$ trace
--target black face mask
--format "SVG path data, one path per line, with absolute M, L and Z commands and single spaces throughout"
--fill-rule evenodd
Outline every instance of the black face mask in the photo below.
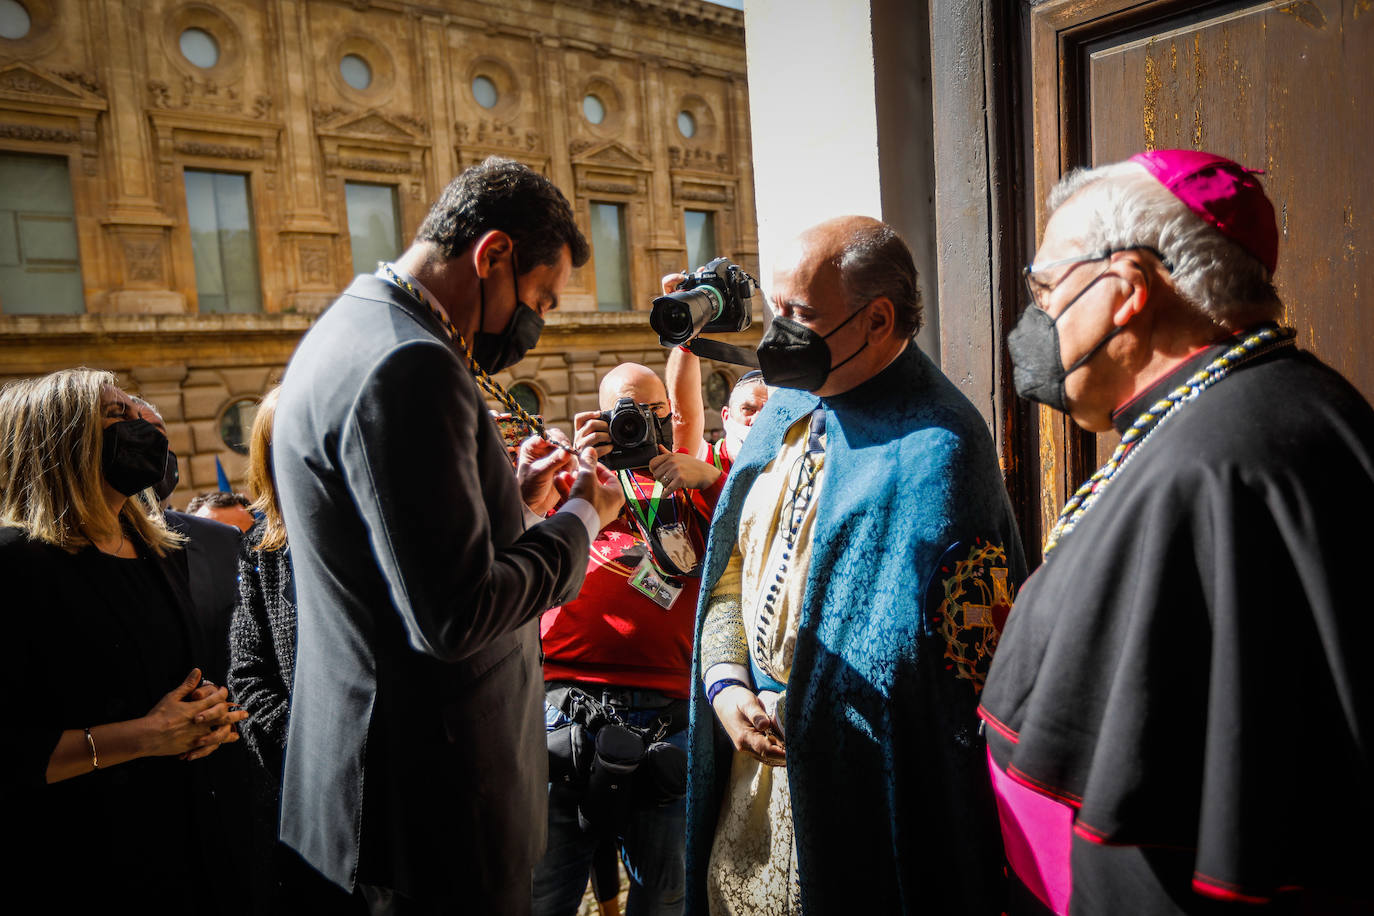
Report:
M 115 423 L 104 429 L 102 441 L 102 472 L 105 479 L 115 490 L 125 496 L 131 496 L 160 482 L 165 474 L 167 463 L 168 439 L 150 423 L 140 418 Z
M 152 486 L 159 504 L 164 503 L 174 490 L 179 480 L 179 466 L 176 454 L 169 447 L 163 476 L 161 480 Z
M 478 285 L 481 298 L 478 330 L 474 336 L 472 347 L 472 355 L 477 364 L 488 373 L 496 373 L 520 361 L 523 357 L 537 342 L 542 332 L 544 322 L 537 312 L 519 299 L 518 268 L 512 255 L 513 282 L 515 286 L 516 307 L 505 329 L 499 333 L 491 333 L 481 330 L 485 317 L 484 280 Z
M 1013 365 L 1013 379 L 1015 390 L 1020 397 L 1049 406 L 1061 412 L 1069 413 L 1065 383 L 1067 377 L 1094 357 L 1112 338 L 1125 329 L 1125 325 L 1115 327 L 1066 369 L 1062 366 L 1057 322 L 1096 282 L 1096 278 L 1070 300 L 1057 318 L 1051 318 L 1045 310 L 1036 305 L 1029 306 L 1008 336 L 1007 345 Z
M 867 347 L 867 340 L 853 353 L 838 364 L 831 366 L 832 355 L 826 339 L 833 335 L 866 309 L 866 305 L 856 310 L 828 334 L 822 335 L 791 319 L 775 317 L 760 342 L 756 351 L 765 383 L 769 385 L 813 391 L 823 387 L 829 375 L 854 358 Z

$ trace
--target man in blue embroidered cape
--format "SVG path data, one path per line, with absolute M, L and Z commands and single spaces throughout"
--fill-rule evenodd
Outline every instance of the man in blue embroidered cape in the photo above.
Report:
M 780 387 L 758 418 L 728 480 L 713 522 L 703 582 L 693 679 L 687 856 L 689 913 L 833 913 L 862 900 L 869 912 L 999 913 L 1003 904 L 1001 842 L 974 708 L 1004 614 L 1025 571 L 1021 546 L 990 436 L 980 415 L 912 342 L 922 317 L 915 269 L 905 243 L 885 223 L 847 216 L 809 229 L 790 248 L 769 292 L 775 317 L 758 350 L 765 381 Z

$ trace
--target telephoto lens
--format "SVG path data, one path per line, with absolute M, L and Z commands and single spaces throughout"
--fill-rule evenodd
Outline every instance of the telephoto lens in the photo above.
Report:
M 699 335 L 706 325 L 721 315 L 724 305 L 719 292 L 711 285 L 703 285 L 687 290 L 679 290 L 654 300 L 650 316 L 650 324 L 664 345 L 679 345 L 687 343 Z

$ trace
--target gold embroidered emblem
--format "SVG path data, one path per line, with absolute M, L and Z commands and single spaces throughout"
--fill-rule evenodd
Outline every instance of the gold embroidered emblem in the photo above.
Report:
M 1010 581 L 1005 548 L 976 538 L 971 545 L 956 545 L 941 558 L 938 584 L 931 588 L 931 622 L 936 625 L 946 644 L 944 656 L 946 666 L 959 678 L 972 681 L 976 693 L 981 691 L 1001 631 L 1013 603 L 1013 589 Z

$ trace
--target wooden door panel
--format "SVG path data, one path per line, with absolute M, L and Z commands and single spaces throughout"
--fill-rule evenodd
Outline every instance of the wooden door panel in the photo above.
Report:
M 1044 228 L 1043 198 L 1059 175 L 1073 167 L 1119 160 L 1143 149 L 1194 148 L 1220 153 L 1265 172 L 1261 179 L 1275 205 L 1280 231 L 1280 258 L 1274 281 L 1286 307 L 1285 322 L 1299 328 L 1299 343 L 1317 353 L 1374 401 L 1374 300 L 1374 182 L 1365 163 L 1374 147 L 1374 0 L 1305 0 L 1287 3 L 1194 3 L 1067 0 L 1039 5 L 1031 11 L 1032 73 L 1036 226 Z M 1041 414 L 1041 481 L 1046 503 L 1062 505 L 1064 493 L 1110 453 L 1116 436 L 1090 437 L 1049 414 Z

